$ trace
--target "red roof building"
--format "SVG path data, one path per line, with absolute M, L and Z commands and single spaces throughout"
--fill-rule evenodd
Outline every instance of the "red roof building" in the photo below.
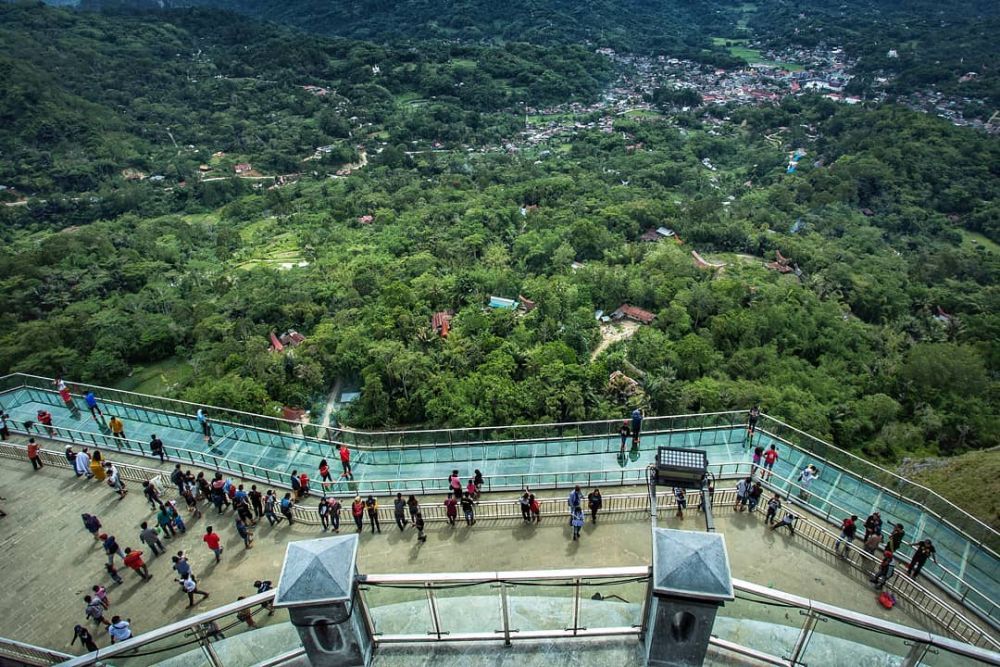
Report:
M 270 334 L 270 339 L 271 343 L 270 350 L 276 352 L 280 352 L 284 350 L 284 346 L 273 331 Z
M 234 170 L 237 175 L 248 173 L 252 170 L 252 165 L 249 163 L 239 163 L 234 166 Z
M 431 324 L 432 329 L 443 338 L 447 338 L 450 328 L 450 322 L 453 315 L 453 311 L 440 311 L 433 314 Z
M 295 347 L 305 341 L 305 336 L 294 330 L 289 330 L 280 337 L 281 342 L 286 346 Z
M 303 421 L 303 417 L 308 414 L 306 410 L 299 408 L 295 408 L 287 406 L 282 406 L 282 418 L 288 421 L 298 422 Z
M 623 304 L 611 314 L 612 319 L 616 320 L 629 319 L 644 324 L 651 324 L 655 317 L 653 313 L 637 307 L 627 304 Z
M 521 295 L 518 295 L 518 300 L 521 306 L 525 312 L 529 312 L 533 310 L 536 306 L 535 302 Z

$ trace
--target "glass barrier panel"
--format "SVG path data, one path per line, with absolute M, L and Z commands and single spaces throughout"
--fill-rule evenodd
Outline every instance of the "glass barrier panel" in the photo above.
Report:
M 376 634 L 405 634 L 426 635 L 433 631 L 434 626 L 430 613 L 430 609 L 426 590 L 422 587 L 392 587 L 380 585 L 367 585 L 363 594 L 370 613 Z
M 938 646 L 930 647 L 918 664 L 922 667 L 982 667 L 983 662 L 963 655 L 958 654 Z
M 508 604 L 511 630 L 526 631 L 557 630 L 565 630 L 572 627 L 573 620 L 574 600 L 576 590 L 571 580 L 541 584 L 522 582 L 511 584 L 508 589 Z
M 900 637 L 892 636 L 882 632 L 854 625 L 832 618 L 821 616 L 799 660 L 804 664 L 827 665 L 843 665 L 847 667 L 869 664 L 883 665 L 888 667 L 902 664 L 910 649 L 910 642 Z
M 486 583 L 482 584 L 439 584 L 434 593 L 440 626 L 443 633 L 453 634 L 468 633 L 502 633 L 503 625 L 499 584 Z
M 712 634 L 722 639 L 753 649 L 786 658 L 790 657 L 806 617 L 799 608 L 768 600 L 762 599 L 740 591 L 736 600 L 728 601 L 719 610 L 713 629 Z
M 580 588 L 580 609 L 578 627 L 584 629 L 616 627 L 640 627 L 642 623 L 642 615 L 648 584 L 648 577 L 641 580 L 614 580 L 602 579 L 582 580 Z

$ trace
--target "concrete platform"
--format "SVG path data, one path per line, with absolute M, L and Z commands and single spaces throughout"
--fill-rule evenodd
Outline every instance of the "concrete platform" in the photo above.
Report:
M 123 547 L 138 547 L 139 522 L 153 518 L 148 504 L 137 487 L 121 502 L 107 485 L 78 478 L 68 470 L 49 467 L 35 472 L 28 461 L 1 459 L 0 464 L 0 494 L 8 499 L 0 505 L 9 515 L 0 519 L 0 544 L 7 567 L 0 593 L 0 632 L 1 636 L 68 651 L 74 624 L 85 623 L 83 597 L 94 583 L 108 586 L 112 605 L 109 613 L 131 618 L 137 634 L 192 614 L 173 579 L 169 555 L 182 548 L 188 552 L 201 588 L 212 596 L 194 607 L 194 613 L 233 601 L 239 596 L 252 594 L 254 579 L 277 579 L 287 541 L 320 536 L 319 526 L 258 526 L 254 549 L 245 550 L 235 531 L 232 513 L 217 517 L 213 509 L 201 519 L 189 522 L 187 534 L 165 541 L 169 554 L 155 558 L 145 549 L 153 579 L 147 583 L 119 563 L 124 584 L 112 584 L 104 570 L 105 554 L 81 525 L 80 513 L 95 513 Z M 569 526 L 556 518 L 532 527 L 517 520 L 482 521 L 473 527 L 429 524 L 427 543 L 417 542 L 415 532 L 384 524 L 382 534 L 362 533 L 359 570 L 370 573 L 509 570 L 649 564 L 651 555 L 650 524 L 645 512 L 604 517 L 595 525 L 586 523 L 581 541 L 571 542 Z M 733 576 L 915 627 L 924 627 L 919 619 L 899 607 L 889 612 L 877 605 L 874 594 L 833 557 L 790 536 L 765 530 L 761 514 L 721 516 L 717 526 L 725 534 Z M 222 537 L 225 551 L 219 565 L 200 538 L 210 523 Z M 700 517 L 690 512 L 687 521 L 661 517 L 660 526 L 703 530 Z M 282 615 L 258 614 L 258 622 L 265 625 L 283 621 Z M 96 632 L 99 645 L 108 645 L 105 632 Z M 401 601 L 383 598 L 385 604 Z

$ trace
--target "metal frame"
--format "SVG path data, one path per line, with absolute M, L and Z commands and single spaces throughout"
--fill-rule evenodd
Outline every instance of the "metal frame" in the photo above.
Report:
M 715 637 L 710 640 L 713 647 L 764 663 L 788 667 L 804 664 L 802 660 L 817 629 L 817 622 L 832 619 L 862 629 L 901 639 L 912 645 L 902 664 L 913 665 L 928 651 L 938 649 L 989 665 L 1000 665 L 1000 654 L 937 635 L 742 580 L 733 579 L 734 590 L 760 599 L 799 609 L 805 619 L 790 656 L 777 656 Z M 520 582 L 575 582 L 575 597 L 579 598 L 579 581 L 586 580 L 645 578 L 647 591 L 651 588 L 650 569 L 646 566 L 525 571 L 359 575 L 358 580 L 362 601 L 372 586 L 386 585 L 395 587 L 406 585 L 428 592 L 429 600 L 433 601 L 435 586 L 459 583 L 482 584 L 508 584 Z M 419 635 L 373 635 L 376 646 L 392 644 L 432 643 L 444 641 L 480 641 L 509 643 L 513 639 L 567 639 L 598 636 L 641 637 L 643 626 L 624 627 L 582 628 L 575 622 L 573 628 L 560 631 L 548 630 L 518 632 L 498 630 L 479 632 Z M 97 665 L 114 656 L 126 657 L 133 650 L 272 600 L 276 591 L 271 590 L 162 627 L 99 651 L 70 659 L 60 664 L 66 667 Z M 259 662 L 257 667 L 270 667 L 302 655 L 302 650 L 292 650 Z M 368 604 L 361 604 L 360 610 L 368 617 Z M 643 604 L 643 615 L 649 611 Z M 505 610 L 502 617 L 509 618 Z
M 900 573 L 896 581 L 907 581 L 907 589 L 896 591 L 946 630 L 971 641 L 980 642 L 978 629 L 973 631 L 976 626 L 927 588 L 907 578 Z M 650 514 L 649 497 L 646 493 L 605 494 L 603 513 L 608 514 Z M 521 517 L 518 504 L 512 500 L 483 500 L 477 507 L 478 519 L 519 521 Z M 799 527 L 801 536 L 828 551 L 832 549 L 837 537 L 836 532 L 800 516 Z M 123 463 L 118 463 L 119 471 L 126 480 L 141 481 L 162 475 L 162 470 Z M 751 466 L 746 462 L 711 463 L 710 468 L 718 467 L 720 479 L 742 476 Z M 561 498 L 541 498 L 542 513 L 547 516 L 560 516 L 565 513 L 565 501 Z M 296 505 L 293 509 L 297 522 L 319 525 L 320 521 L 315 508 Z M 430 504 L 423 507 L 424 520 L 430 522 L 447 520 L 443 507 L 439 504 Z M 728 511 L 733 501 L 734 489 L 718 488 L 715 499 L 720 511 Z M 68 468 L 69 464 L 61 453 L 48 450 L 41 451 L 45 464 Z M 8 458 L 23 458 L 23 449 L 11 443 L 1 443 L 0 456 Z M 670 494 L 656 498 L 657 512 L 675 509 L 674 497 Z M 873 558 L 852 544 L 850 548 L 859 563 L 867 562 L 873 566 L 875 562 Z M 382 506 L 380 520 L 392 522 L 391 507 Z M 796 487 L 795 483 L 775 473 L 772 478 L 792 487 Z M 766 488 L 777 490 L 777 484 L 767 483 Z M 732 474 L 727 476 L 726 470 L 732 468 Z M 804 506 L 806 510 L 812 511 L 812 507 Z M 967 584 L 971 591 L 977 589 Z M 984 596 L 982 592 L 976 591 L 977 595 Z M 950 592 L 947 587 L 942 586 L 943 590 Z
M 28 665 L 47 665 L 74 658 L 71 654 L 27 643 L 5 638 L 0 638 L 0 661 L 5 658 Z
M 785 445 L 807 454 L 824 465 L 896 499 L 906 501 L 967 540 L 976 550 L 970 555 L 953 554 L 965 559 L 981 554 L 989 559 L 1000 560 L 990 543 L 1000 543 L 1000 535 L 990 527 L 925 488 L 765 414 L 762 426 L 775 425 L 771 431 L 761 427 L 760 432 Z M 612 431 L 618 420 L 419 431 L 379 432 L 352 431 L 356 447 L 361 436 L 384 441 L 381 447 L 360 446 L 374 452 L 389 446 L 389 434 L 397 440 L 396 450 L 421 450 L 457 446 L 517 445 L 520 441 L 544 445 L 550 442 L 576 442 L 579 448 L 581 436 L 588 440 L 617 437 Z M 491 476 L 487 483 L 487 491 L 524 488 L 558 488 L 585 480 L 588 485 L 623 485 L 642 482 L 641 471 L 623 469 L 578 472 L 568 482 L 566 473 L 535 473 Z M 958 573 L 943 564 L 937 564 L 925 573 L 996 627 L 997 600 L 965 581 L 964 564 Z M 723 412 L 646 418 L 647 433 L 698 431 L 733 428 L 742 423 L 743 412 Z M 184 457 L 192 464 L 230 471 L 243 477 L 284 485 L 285 473 L 260 466 L 183 448 L 167 446 L 167 452 Z M 423 495 L 441 490 L 444 482 L 437 478 L 415 478 L 403 480 L 362 480 L 345 489 L 346 482 L 339 482 L 331 492 L 375 493 L 414 492 L 418 491 Z M 142 442 L 54 426 L 55 438 L 75 443 L 114 448 L 149 457 Z M 28 391 L 55 405 L 62 405 L 49 378 L 13 373 L 0 379 L 0 395 L 15 391 Z M 144 412 L 165 415 L 196 428 L 191 413 L 173 412 L 164 407 L 164 403 L 175 403 L 193 411 L 199 406 L 189 402 L 87 385 L 81 386 L 100 390 L 103 394 L 141 397 Z M 335 442 L 306 436 L 262 429 L 257 423 L 217 422 L 255 431 L 278 434 L 323 446 Z M 494 440 L 457 440 L 452 433 L 515 434 L 514 438 Z M 922 503 L 880 483 L 879 478 L 926 496 L 927 502 Z M 243 412 L 212 408 L 217 411 L 244 417 L 253 422 L 263 419 L 293 425 L 297 423 Z M 826 520 L 830 520 L 834 510 L 849 512 L 827 498 L 819 502 L 826 507 Z M 550 432 L 554 429 L 559 435 L 523 438 L 515 437 L 525 431 Z M 970 535 L 956 521 L 981 533 L 978 537 Z M 33 434 L 45 436 L 45 429 L 37 424 Z M 403 444 L 409 437 L 425 441 L 414 444 Z M 448 444 L 433 442 L 448 433 Z M 955 521 L 942 515 L 935 507 L 955 516 Z M 795 443 L 777 432 L 806 441 Z M 740 462 L 734 462 L 733 474 L 739 474 Z M 132 405 L 122 402 L 116 402 L 127 411 Z M 785 479 L 788 490 L 798 486 Z M 843 460 L 833 461 L 828 455 L 834 455 Z M 726 471 L 724 465 L 719 470 L 720 478 Z M 668 429 L 657 429 L 664 422 Z M 855 471 L 856 466 L 870 473 Z M 576 432 L 565 436 L 567 430 Z

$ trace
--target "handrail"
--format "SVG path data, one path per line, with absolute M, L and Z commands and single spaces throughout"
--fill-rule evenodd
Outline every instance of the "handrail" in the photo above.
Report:
M 0 638 L 0 655 L 27 664 L 47 665 L 73 658 L 71 654 L 7 638 Z
M 987 664 L 1000 665 L 1000 654 L 990 650 L 811 599 L 735 578 L 732 583 L 735 591 L 803 610 L 810 615 L 817 615 L 928 647 L 935 647 Z M 392 586 L 409 585 L 433 592 L 438 584 L 461 582 L 484 584 L 502 584 L 533 581 L 614 579 L 627 577 L 644 578 L 651 585 L 649 566 L 524 571 L 471 572 L 465 573 L 421 573 L 360 575 L 357 579 L 363 600 L 369 587 L 382 584 Z M 270 590 L 155 629 L 109 647 L 67 660 L 61 667 L 85 667 L 118 656 L 185 631 L 273 600 L 276 590 Z M 435 641 L 434 636 L 392 635 L 374 635 L 375 644 L 421 641 Z M 463 639 L 502 641 L 496 632 L 463 634 Z M 723 641 L 715 643 L 721 647 L 741 651 L 744 647 Z M 775 656 L 760 654 L 774 664 L 786 664 L 786 660 Z M 636 634 L 640 628 L 620 628 L 616 634 Z M 570 638 L 566 633 L 542 633 L 548 636 Z M 532 633 L 519 633 L 519 637 L 526 638 Z
M 926 494 L 981 530 L 995 543 L 1000 542 L 1000 533 L 990 526 L 926 487 L 910 481 L 884 468 L 813 436 L 768 415 L 762 415 L 765 422 L 770 421 L 799 435 L 850 459 L 861 466 L 877 471 Z M 575 422 L 474 427 L 442 429 L 386 431 L 364 431 L 341 426 L 334 430 L 370 437 L 401 438 L 412 435 L 426 438 L 435 434 L 473 432 L 486 432 L 501 429 L 560 429 L 604 425 L 610 428 L 606 437 L 614 437 L 610 429 L 621 421 L 616 419 Z M 139 396 L 150 400 L 175 402 L 192 408 L 189 413 L 166 412 L 189 420 L 198 407 L 206 407 L 213 411 L 236 414 L 253 419 L 262 418 L 302 429 L 302 423 L 215 406 L 204 406 L 179 399 L 166 398 L 81 383 L 71 383 L 78 386 L 119 394 Z M 21 387 L 28 387 L 53 393 L 54 379 L 23 373 L 14 373 L 0 377 L 0 384 L 22 379 Z M 724 411 L 720 412 L 664 416 L 648 416 L 644 422 L 650 429 L 658 420 L 703 419 L 722 416 L 734 417 L 740 415 L 740 420 L 731 420 L 730 424 L 742 423 L 743 411 Z M 319 444 L 331 444 L 338 442 L 331 438 L 321 439 L 303 433 L 294 437 Z M 820 456 L 806 445 L 794 443 L 766 431 L 768 435 L 797 448 L 802 448 L 816 456 Z M 446 443 L 418 443 L 412 446 L 400 443 L 394 444 L 393 449 L 413 447 L 436 447 Z M 963 533 L 968 532 L 932 509 L 933 515 Z M 480 443 L 461 442 L 452 443 L 449 436 L 448 445 L 495 444 L 509 441 L 484 441 Z M 531 441 L 555 441 L 574 438 L 578 436 L 557 436 L 553 438 L 532 438 Z M 998 557 L 996 550 L 984 540 L 977 538 L 976 543 L 989 550 L 994 557 Z M 36 387 L 24 382 L 28 378 L 46 383 L 47 387 Z M 860 474 L 822 457 L 826 463 L 854 474 Z M 217 423 L 247 428 L 243 423 L 215 421 Z M 871 481 L 885 491 L 902 495 L 898 492 Z M 271 431 L 252 426 L 256 430 L 281 434 L 281 431 Z M 355 442 L 353 446 L 368 449 L 365 445 Z M 862 480 L 868 481 L 863 472 Z
M 934 497 L 947 505 L 956 512 L 965 516 L 993 535 L 994 539 L 1000 540 L 1000 532 L 973 515 L 964 510 L 931 489 L 910 480 L 869 461 L 809 434 L 804 432 L 797 428 L 768 415 L 762 415 L 765 421 L 772 421 L 808 439 L 814 440 L 842 455 L 846 456 L 864 466 L 872 467 L 894 479 L 900 484 L 916 488 Z M 768 436 L 786 443 L 791 446 L 801 449 L 806 449 L 800 444 L 793 443 L 765 429 L 762 429 Z M 835 466 L 853 474 L 858 473 L 837 464 L 824 457 L 820 457 L 827 463 Z M 931 511 L 936 517 L 944 521 L 949 521 L 937 512 Z M 888 488 L 871 480 L 867 480 L 888 491 Z M 989 545 L 983 543 L 982 545 L 997 554 Z M 896 493 L 903 497 L 908 497 L 896 490 Z M 962 528 L 952 525 L 958 530 L 965 532 Z
M 252 413 L 235 409 L 196 403 L 180 399 L 164 397 L 67 380 L 67 386 L 80 387 L 126 395 L 132 395 L 159 401 L 170 401 L 188 406 L 192 409 L 187 413 L 168 411 L 172 414 L 192 419 L 199 408 L 218 413 L 231 413 L 251 418 L 261 418 L 295 427 L 307 426 L 372 437 L 382 436 L 395 438 L 411 435 L 426 436 L 430 434 L 441 434 L 502 429 L 536 429 L 577 427 L 595 425 L 616 426 L 622 422 L 622 418 L 569 422 L 554 422 L 427 429 L 373 430 L 366 430 L 345 426 L 327 427 L 290 420 L 275 416 Z M 724 411 L 675 415 L 649 416 L 644 419 L 644 425 L 648 420 L 699 418 L 727 415 L 745 415 L 744 411 L 732 410 Z M 20 386 L 54 393 L 55 379 L 19 372 L 0 376 L 0 382 L 19 377 L 42 381 L 51 386 L 41 387 L 24 384 Z M 318 438 L 303 435 L 304 438 L 324 442 L 332 442 L 329 438 Z M 244 423 L 213 420 L 217 423 L 248 426 Z M 431 447 L 449 443 L 425 443 Z M 108 401 L 102 394 L 99 400 Z
M 513 473 L 504 475 L 494 475 L 487 479 L 487 492 L 524 488 L 525 477 L 540 479 L 550 475 L 555 481 L 554 485 L 534 484 L 535 488 L 561 487 L 575 483 L 560 484 L 557 477 L 564 473 Z M 284 484 L 288 481 L 274 471 L 247 464 L 240 464 L 240 476 L 271 484 Z M 716 478 L 742 477 L 750 472 L 751 463 L 744 461 L 710 463 L 709 468 L 717 471 Z M 423 478 L 414 480 L 402 480 L 405 485 L 396 488 L 408 494 L 416 489 L 407 486 L 406 482 L 420 481 L 420 495 L 437 492 L 446 492 L 445 481 L 440 478 Z M 161 470 L 129 464 L 119 464 L 125 479 L 139 481 L 162 475 Z M 587 470 L 574 472 L 574 481 L 587 480 L 587 485 L 607 484 L 608 470 Z M 936 566 L 968 591 L 987 601 L 992 598 L 949 568 L 939 563 Z M 293 510 L 296 520 L 309 524 L 318 525 L 320 521 L 316 508 L 294 505 Z M 399 480 L 364 481 L 369 487 L 369 492 L 380 495 L 393 493 L 392 484 Z M 424 519 L 429 522 L 446 520 L 442 506 L 433 505 L 423 507 Z M 502 506 L 508 506 L 510 517 L 516 517 L 516 498 L 508 501 L 484 501 L 479 511 Z M 630 469 L 628 477 L 623 470 L 619 478 L 624 486 L 625 481 L 639 483 L 645 479 L 645 469 Z M 50 458 L 47 462 L 68 468 L 69 464 L 61 453 L 43 450 Z M 787 488 L 784 492 L 790 493 L 792 489 L 803 489 L 795 481 L 774 472 L 771 479 L 782 480 Z M 609 494 L 605 496 L 607 514 L 619 511 L 636 511 L 636 509 L 613 510 L 613 499 L 631 497 L 627 495 L 618 496 Z M 142 442 L 100 435 L 107 443 L 117 445 L 123 442 L 135 442 L 143 455 Z M 360 487 L 354 489 L 332 490 L 329 495 L 366 494 Z M 198 453 L 203 467 L 208 467 L 205 459 L 210 458 L 218 471 L 219 457 Z M 823 500 L 827 506 L 838 509 L 843 516 L 849 516 L 851 512 L 831 500 Z M 380 520 L 392 521 L 391 508 L 384 505 L 380 510 Z M 929 571 L 924 573 L 948 591 L 952 588 Z M 544 507 L 553 503 L 563 504 L 562 499 L 539 499 Z M 983 609 L 986 620 L 995 626 L 991 611 Z M 771 482 L 765 486 L 776 492 L 784 491 Z M 245 472 L 244 466 L 254 471 L 263 471 L 265 475 Z M 194 453 L 189 450 L 171 447 L 167 449 Z M 505 481 L 509 478 L 513 483 L 496 483 L 498 478 Z M 819 510 L 806 504 L 811 514 Z M 376 490 L 380 484 L 385 484 L 386 491 Z M 826 511 L 826 519 L 830 521 L 831 511 Z M 424 482 L 434 483 L 428 490 Z M 328 494 L 317 487 L 324 496 Z M 192 458 L 192 465 L 199 466 Z M 69 430 L 54 426 L 57 430 Z M 273 471 L 274 479 L 268 476 Z
M 604 514 L 648 512 L 648 496 L 644 493 L 629 494 L 609 494 L 604 496 Z M 923 600 L 932 602 L 951 613 L 950 622 L 939 621 L 948 628 L 958 618 L 966 628 L 971 628 L 982 637 L 982 641 L 998 646 L 996 642 L 927 588 L 900 574 L 898 581 L 906 581 L 909 587 L 923 595 Z M 516 498 L 504 500 L 484 500 L 476 507 L 479 519 L 516 519 L 521 516 Z M 162 475 L 162 470 L 126 463 L 118 463 L 119 469 L 125 479 L 139 481 Z M 822 543 L 804 534 L 805 538 L 817 543 L 828 551 L 838 535 L 829 529 L 800 516 L 799 523 L 808 525 L 825 539 Z M 542 515 L 547 517 L 565 514 L 565 498 L 550 498 L 540 498 Z M 312 525 L 320 524 L 317 508 L 294 504 L 293 509 L 297 521 Z M 717 488 L 715 495 L 716 506 L 723 511 L 730 509 L 735 497 L 734 488 Z M 443 507 L 439 504 L 424 505 L 422 509 L 426 522 L 447 521 Z M 366 578 L 363 583 L 405 583 L 409 578 L 418 575 L 404 574 L 392 574 Z M 69 468 L 68 462 L 62 454 L 48 450 L 42 450 L 47 464 Z M 672 494 L 657 496 L 657 511 L 666 511 L 677 507 Z M 623 576 L 635 575 L 638 571 L 634 567 L 622 569 L 599 568 L 592 571 L 596 574 L 610 571 Z M 492 572 L 480 573 L 453 575 L 453 581 L 465 581 L 496 575 Z M 393 510 L 384 504 L 379 510 L 381 520 L 391 523 Z M 20 454 L 17 444 L 3 443 L 0 447 L 0 456 L 12 450 Z M 872 564 L 877 563 L 875 559 L 852 544 L 850 549 Z M 748 466 L 745 462 L 713 464 L 722 468 L 728 466 Z M 908 593 L 891 585 L 903 598 L 912 599 Z M 529 572 L 542 578 L 552 571 Z M 920 608 L 919 601 L 911 600 L 916 608 Z M 767 488 L 777 491 L 770 483 Z
M 969 644 L 955 641 L 946 637 L 906 626 L 815 600 L 791 594 L 750 582 L 733 578 L 733 585 L 736 590 L 797 607 L 856 626 L 888 634 L 906 640 L 944 648 L 952 652 L 958 652 L 967 657 L 990 664 L 1000 664 L 1000 653 Z

